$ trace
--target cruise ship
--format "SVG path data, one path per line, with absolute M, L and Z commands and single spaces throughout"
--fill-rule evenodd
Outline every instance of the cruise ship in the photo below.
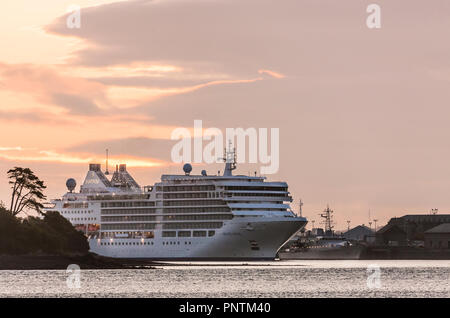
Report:
M 274 259 L 282 245 L 306 225 L 306 219 L 295 215 L 290 208 L 291 197 L 286 182 L 267 182 L 265 177 L 255 176 L 233 175 L 232 171 L 236 168 L 236 155 L 231 151 L 226 154 L 224 171 L 222 175 L 208 175 L 204 169 L 199 175 L 192 174 L 192 166 L 186 163 L 183 168 L 184 173 L 179 175 L 161 175 L 161 181 L 151 186 L 141 187 L 129 173 L 125 164 L 118 165 L 110 179 L 108 169 L 103 173 L 100 164 L 90 164 L 88 172 L 78 192 L 74 192 L 77 183 L 73 178 L 66 181 L 68 192 L 60 199 L 52 200 L 46 211 L 57 211 L 87 235 L 91 252 L 104 256 L 119 258 L 134 258 L 164 260 L 243 260 Z

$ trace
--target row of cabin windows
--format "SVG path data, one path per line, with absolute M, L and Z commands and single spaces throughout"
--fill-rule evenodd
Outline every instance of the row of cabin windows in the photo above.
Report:
M 64 211 L 63 209 L 62 214 L 89 214 L 93 213 L 93 210 L 82 210 L 80 211 L 81 210 L 76 211 L 78 210 L 73 211 L 69 210 L 70 211 Z
M 163 213 L 171 214 L 172 213 L 200 213 L 231 212 L 231 209 L 227 207 L 202 207 L 174 208 L 170 208 L 166 207 L 163 209 Z M 101 212 L 102 215 L 106 215 L 129 214 L 155 214 L 157 210 L 153 209 L 111 209 L 105 210 L 104 208 Z
M 163 213 L 198 213 L 217 212 L 231 212 L 230 208 L 226 207 L 198 207 L 192 208 L 188 207 L 190 208 L 165 208 L 163 209 Z
M 212 185 L 195 185 L 193 186 L 167 186 L 161 187 L 163 186 L 157 186 L 156 190 L 159 192 L 163 191 L 166 192 L 186 191 L 214 191 L 216 186 Z
M 225 190 L 231 190 L 231 191 L 235 190 L 244 191 L 242 190 L 249 191 L 280 191 L 287 192 L 289 188 L 285 187 L 280 187 L 274 186 L 276 187 L 262 186 L 225 186 Z
M 205 236 L 211 237 L 215 235 L 215 231 L 192 231 L 192 234 L 191 231 L 178 231 L 178 237 L 191 237 L 191 233 L 192 235 L 192 237 L 207 237 Z M 163 231 L 162 233 L 162 237 L 176 237 L 177 233 L 176 231 Z
M 154 221 L 156 220 L 156 216 L 102 216 L 101 219 L 102 222 L 121 222 L 140 221 Z
M 100 233 L 100 238 L 104 239 L 107 238 L 121 238 L 125 237 L 126 238 L 138 238 L 153 239 L 154 237 L 154 232 L 152 231 L 135 231 L 133 232 L 129 231 L 125 231 L 127 232 L 104 232 Z
M 191 222 L 187 223 L 176 222 L 172 223 L 163 223 L 162 225 L 163 229 L 199 229 L 203 228 L 208 229 L 219 228 L 223 226 L 223 222 Z M 101 229 L 104 230 L 144 230 L 155 229 L 156 225 L 155 223 L 118 223 L 114 224 L 102 224 Z
M 111 245 L 119 246 L 132 245 L 137 246 L 150 245 L 154 245 L 154 242 L 132 242 L 134 243 L 128 242 L 101 242 L 100 245 L 105 246 L 113 246 Z M 179 240 L 178 242 L 163 242 L 162 245 L 180 245 L 180 244 Z M 187 245 L 191 245 L 191 242 L 189 242 L 185 241 L 184 244 Z
M 71 208 L 75 209 L 84 208 L 88 208 L 88 203 L 86 202 L 82 202 L 84 203 L 65 203 L 63 204 L 63 208 Z
M 113 200 L 117 201 L 118 200 L 146 200 L 150 198 L 150 194 L 115 194 L 103 195 L 95 194 L 97 195 L 92 195 L 88 196 L 88 200 L 97 201 L 104 201 L 109 200 L 107 201 Z
M 129 223 L 120 223 L 116 224 L 102 224 L 101 228 L 103 229 L 101 230 L 138 230 L 155 229 L 156 224 L 152 223 L 135 223 L 137 224 Z
M 169 223 L 163 224 L 163 229 L 211 229 L 220 228 L 223 226 L 223 222 L 193 222 L 189 223 Z
M 102 208 L 113 207 L 138 207 L 151 206 L 155 206 L 155 202 L 153 201 L 123 201 L 119 202 L 102 202 L 101 205 Z
M 154 242 L 101 242 L 101 245 L 154 245 Z
M 222 200 L 181 200 L 179 201 L 164 201 L 163 204 L 165 206 L 202 206 L 221 205 L 226 205 L 226 202 Z
M 90 218 L 92 217 L 86 218 L 71 218 L 67 217 L 67 220 L 72 221 L 94 221 L 98 220 L 94 217 Z
M 278 194 L 276 193 L 226 193 L 226 196 L 229 197 L 260 197 L 258 196 L 267 197 L 284 197 L 288 198 L 289 197 L 287 194 L 283 193 Z
M 134 243 L 128 242 L 101 242 L 100 245 L 105 246 L 119 246 L 132 245 L 137 246 L 150 245 L 154 245 L 154 242 L 132 242 Z M 179 241 L 175 242 L 170 241 L 168 242 L 162 242 L 162 245 L 180 245 L 180 243 Z M 183 243 L 186 245 L 190 245 L 193 243 L 186 241 Z
M 224 197 L 224 196 L 223 192 L 204 192 L 202 193 L 164 193 L 163 198 L 166 199 L 195 198 L 215 198 Z M 157 198 L 160 198 L 160 195 L 158 193 Z
M 138 242 L 134 243 L 128 242 L 101 242 L 100 245 L 105 246 L 118 246 L 133 245 L 137 246 L 150 245 L 154 245 L 154 242 Z M 179 240 L 178 242 L 163 242 L 162 245 L 180 245 L 180 244 Z M 191 245 L 191 242 L 185 241 L 184 244 L 187 245 Z
M 171 221 L 186 220 L 229 220 L 233 218 L 233 214 L 211 214 L 209 215 L 167 215 L 163 216 L 163 220 Z
M 212 214 L 208 215 L 164 215 L 163 220 L 167 221 L 190 220 L 229 220 L 233 218 L 233 214 Z M 102 222 L 123 222 L 144 221 L 156 221 L 156 216 L 102 216 L 101 219 Z
M 124 239 L 123 235 L 126 234 L 125 239 L 133 238 L 137 238 L 154 239 L 154 232 L 102 232 L 98 238 L 105 239 Z M 211 237 L 215 235 L 215 230 L 203 231 L 190 231 L 182 230 L 180 231 L 162 231 L 161 237 L 166 237 L 207 237 L 205 236 Z M 127 245 L 136 245 L 132 242 L 124 244 Z
M 102 215 L 113 214 L 153 214 L 155 213 L 155 209 L 144 208 L 140 208 L 138 209 L 102 209 L 101 213 Z

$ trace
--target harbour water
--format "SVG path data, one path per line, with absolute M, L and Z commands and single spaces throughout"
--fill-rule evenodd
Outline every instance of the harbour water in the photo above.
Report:
M 399 260 L 359 261 L 284 261 L 262 262 L 217 262 L 173 263 L 169 265 L 159 266 L 155 269 L 115 270 L 80 270 L 80 288 L 69 288 L 67 282 L 69 275 L 65 270 L 12 270 L 0 271 L 0 297 L 203 297 L 359 297 L 450 297 L 450 261 L 410 260 Z M 373 274 L 373 270 L 367 270 L 379 267 L 379 286 L 368 285 L 368 277 Z

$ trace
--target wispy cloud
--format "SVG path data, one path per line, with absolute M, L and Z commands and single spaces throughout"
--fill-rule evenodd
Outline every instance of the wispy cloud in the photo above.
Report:
M 95 162 L 104 162 L 104 157 L 100 156 L 97 154 L 77 154 L 69 152 L 65 153 L 52 150 L 39 150 L 25 149 L 21 147 L 0 147 L 0 159 L 18 162 L 31 162 L 77 164 L 85 164 Z M 109 161 L 111 165 L 114 165 L 122 163 L 126 163 L 131 167 L 151 167 L 164 166 L 169 164 L 162 160 L 149 158 L 144 158 L 129 156 L 111 156 Z
M 258 73 L 263 74 L 271 75 L 270 76 L 278 79 L 285 78 L 285 75 L 282 74 L 274 71 L 262 69 L 258 70 Z
M 98 108 L 97 103 L 107 108 L 109 103 L 105 94 L 105 87 L 103 84 L 77 77 L 69 76 L 65 76 L 59 73 L 55 67 L 20 64 L 19 65 L 0 63 L 0 80 L 3 84 L 1 89 L 14 92 L 19 95 L 32 96 L 41 104 L 51 106 L 46 107 L 48 111 L 56 106 L 68 112 L 73 112 L 83 114 L 90 114 Z
M 198 81 L 204 76 L 199 73 L 197 78 L 193 73 L 190 81 L 185 81 L 185 85 L 179 86 L 170 86 L 170 78 L 160 77 L 167 81 L 167 87 L 162 88 L 155 82 L 152 86 L 108 85 L 91 78 L 76 77 L 68 72 L 68 66 L 60 68 L 46 66 L 24 65 L 10 65 L 0 62 L 0 79 L 2 84 L 1 89 L 33 97 L 46 108 L 36 112 L 9 112 L 5 117 L 35 121 L 47 120 L 49 116 L 42 116 L 46 111 L 49 115 L 53 110 L 53 115 L 60 115 L 69 114 L 77 116 L 100 116 L 104 118 L 119 113 L 121 109 L 125 109 L 142 105 L 160 98 L 188 93 L 212 86 L 221 86 L 252 83 L 258 81 L 264 80 L 263 76 L 246 79 L 233 78 L 227 79 L 220 79 L 205 81 L 195 84 L 189 83 L 196 79 Z M 136 64 L 136 74 L 147 70 L 168 73 L 181 70 L 175 67 L 162 65 L 145 67 L 140 64 Z M 260 74 L 267 74 L 273 77 L 282 78 L 282 75 L 268 70 L 259 71 Z M 115 71 L 122 70 L 116 66 Z M 132 65 L 130 65 L 131 71 L 133 71 Z M 75 71 L 77 66 L 72 67 Z
M 0 151 L 19 151 L 23 150 L 23 148 L 19 146 L 20 147 L 0 147 Z

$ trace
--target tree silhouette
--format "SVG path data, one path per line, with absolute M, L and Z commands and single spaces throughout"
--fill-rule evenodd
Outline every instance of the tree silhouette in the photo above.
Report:
M 43 215 L 43 206 L 42 202 L 47 197 L 43 194 L 43 190 L 47 188 L 42 181 L 28 168 L 15 167 L 7 172 L 9 180 L 10 178 L 9 184 L 11 184 L 12 192 L 10 210 L 11 213 L 15 216 L 26 209 L 34 210 Z

